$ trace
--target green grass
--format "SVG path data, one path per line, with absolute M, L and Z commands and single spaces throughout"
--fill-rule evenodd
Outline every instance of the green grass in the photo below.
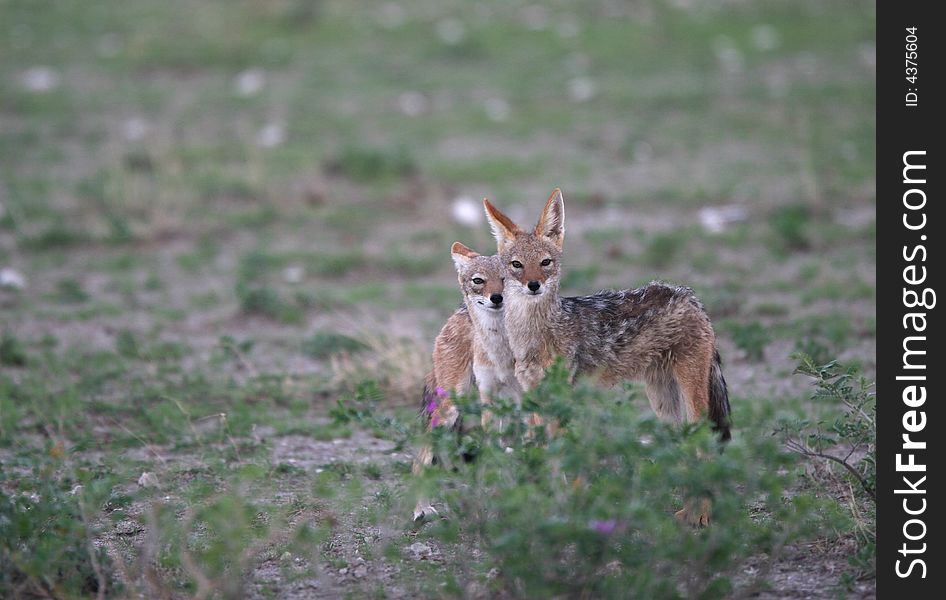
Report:
M 494 244 L 485 223 L 459 223 L 452 214 L 454 199 L 488 197 L 530 229 L 550 189 L 562 185 L 568 208 L 564 292 L 585 295 L 600 286 L 633 287 L 655 277 L 694 287 L 712 314 L 733 392 L 734 420 L 745 440 L 716 474 L 744 478 L 744 466 L 773 467 L 762 447 L 781 416 L 823 418 L 782 354 L 801 349 L 821 362 L 840 355 L 870 376 L 874 368 L 874 122 L 873 9 L 835 2 L 733 2 L 682 8 L 671 2 L 525 6 L 506 2 L 390 3 L 96 0 L 81 3 L 0 1 L 0 182 L 0 264 L 25 276 L 24 289 L 0 287 L 0 486 L 4 551 L 0 559 L 0 595 L 94 597 L 104 580 L 108 597 L 203 595 L 202 580 L 223 595 L 280 595 L 318 580 L 326 595 L 448 597 L 505 592 L 565 593 L 544 572 L 525 573 L 510 555 L 563 530 L 553 518 L 542 531 L 515 520 L 518 509 L 547 507 L 560 500 L 547 477 L 525 478 L 531 459 L 570 458 L 605 497 L 624 484 L 586 462 L 597 445 L 528 446 L 492 475 L 522 483 L 522 496 L 484 480 L 483 495 L 462 496 L 473 470 L 437 475 L 455 511 L 479 501 L 480 515 L 412 529 L 406 524 L 416 409 L 434 335 L 461 299 L 447 251 L 456 239 L 487 253 Z M 713 535 L 681 533 L 665 519 L 681 493 L 656 480 L 652 497 L 614 506 L 634 513 L 642 528 L 620 559 L 646 573 L 639 560 L 688 559 Z M 676 436 L 648 422 L 639 386 L 604 393 L 576 392 L 589 410 L 575 425 L 582 431 L 609 415 L 631 432 Z M 731 204 L 745 209 L 745 219 L 717 232 L 702 229 L 699 209 Z M 734 500 L 728 542 L 745 542 L 732 557 L 772 549 L 753 537 Z M 575 517 L 604 520 L 612 509 L 570 490 Z M 844 494 L 793 479 L 785 497 L 809 494 L 828 504 Z M 624 576 L 597 562 L 599 583 L 573 579 L 602 597 Z M 503 541 L 481 517 L 491 513 L 504 507 L 503 527 L 532 534 Z M 660 444 L 635 455 L 656 465 L 680 456 L 680 446 Z M 417 540 L 431 545 L 438 559 L 414 560 L 407 548 Z M 600 558 L 625 551 L 581 537 Z M 569 535 L 585 535 L 587 522 L 565 519 Z M 864 532 L 840 519 L 841 542 Z M 622 587 L 666 596 L 642 579 Z M 813 533 L 802 540 L 813 549 L 831 546 Z M 145 471 L 156 476 L 158 487 L 135 484 Z M 605 427 L 595 441 L 607 445 L 618 432 Z M 356 554 L 366 560 L 367 576 L 356 577 Z M 477 542 L 460 523 L 482 525 Z M 663 541 L 648 557 L 633 551 Z M 485 443 L 473 433 L 460 443 Z
M 27 355 L 22 343 L 18 338 L 8 332 L 4 332 L 0 341 L 0 364 L 8 366 L 25 366 L 27 363 Z
M 302 351 L 307 355 L 313 358 L 322 359 L 340 352 L 354 353 L 367 349 L 366 345 L 358 340 L 349 336 L 332 331 L 318 331 L 303 342 Z

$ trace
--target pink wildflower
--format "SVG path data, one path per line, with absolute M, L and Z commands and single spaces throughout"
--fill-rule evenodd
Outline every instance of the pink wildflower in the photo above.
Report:
M 614 532 L 617 527 L 617 522 L 611 518 L 607 520 L 593 520 L 589 522 L 589 528 L 603 535 L 609 535 Z
M 446 398 L 450 396 L 449 395 L 447 391 L 442 387 L 439 386 L 435 388 L 435 393 L 438 397 L 442 398 Z

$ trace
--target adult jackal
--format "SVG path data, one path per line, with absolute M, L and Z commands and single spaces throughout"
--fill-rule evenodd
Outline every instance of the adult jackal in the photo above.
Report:
M 595 374 L 607 385 L 626 379 L 644 381 L 649 402 L 658 416 L 672 422 L 695 422 L 707 413 L 722 441 L 730 439 L 728 394 L 712 325 L 702 304 L 689 288 L 654 282 L 634 290 L 602 291 L 589 296 L 563 297 L 559 295 L 564 228 L 564 201 L 558 188 L 551 195 L 532 232 L 522 230 L 485 199 L 486 215 L 498 244 L 499 254 L 506 267 L 505 295 L 506 301 L 505 321 L 508 340 L 515 356 L 517 377 L 524 390 L 535 386 L 553 360 L 562 356 L 574 375 Z

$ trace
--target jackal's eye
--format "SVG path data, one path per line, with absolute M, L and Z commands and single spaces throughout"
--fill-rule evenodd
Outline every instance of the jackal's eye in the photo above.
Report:
M 472 282 L 477 285 L 481 285 L 481 284 L 485 283 L 485 280 L 479 277 L 476 277 L 472 279 Z
M 523 264 L 519 261 L 515 260 L 511 262 L 512 267 L 519 269 L 523 268 Z
M 544 267 L 547 266 L 549 266 L 552 262 L 552 260 L 548 258 L 545 258 L 547 259 L 542 260 L 540 264 Z

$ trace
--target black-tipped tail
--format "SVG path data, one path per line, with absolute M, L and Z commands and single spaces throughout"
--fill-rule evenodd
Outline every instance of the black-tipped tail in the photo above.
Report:
M 709 417 L 713 424 L 713 430 L 719 433 L 721 442 L 726 442 L 731 439 L 730 422 L 730 407 L 727 384 L 722 373 L 721 364 L 721 358 L 717 349 L 715 351 L 708 384 L 709 388 Z

